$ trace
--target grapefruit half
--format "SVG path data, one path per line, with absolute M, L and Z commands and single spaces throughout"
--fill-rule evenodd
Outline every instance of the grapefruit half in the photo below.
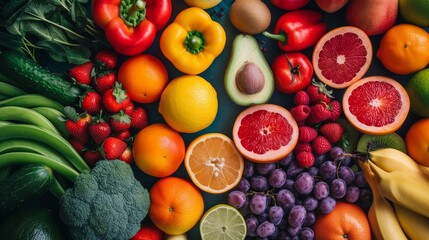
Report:
M 392 133 L 399 129 L 407 117 L 410 107 L 410 101 L 407 93 L 404 87 L 394 79 L 382 76 L 373 76 L 364 78 L 348 87 L 344 93 L 342 103 L 344 114 L 351 124 L 359 131 L 367 134 L 382 135 Z
M 247 159 L 254 162 L 263 163 L 275 162 L 287 156 L 293 150 L 297 143 L 299 132 L 297 123 L 289 111 L 281 106 L 273 104 L 261 104 L 249 107 L 241 112 L 237 117 L 234 124 L 232 133 L 234 143 L 241 154 Z
M 315 74 L 319 79 L 321 81 L 333 88 L 339 89 L 346 88 L 363 77 L 369 68 L 372 61 L 372 44 L 367 34 L 358 28 L 350 26 L 342 26 L 334 29 L 328 32 L 319 40 L 314 49 L 312 59 Z

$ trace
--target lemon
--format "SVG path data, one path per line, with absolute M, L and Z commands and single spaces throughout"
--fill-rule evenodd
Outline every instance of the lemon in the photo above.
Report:
M 200 221 L 200 232 L 202 240 L 217 240 L 232 239 L 236 240 L 245 239 L 247 231 L 246 224 L 245 220 L 241 214 L 238 210 L 231 206 L 226 204 L 218 204 L 207 210 L 203 216 Z
M 406 87 L 405 87 L 410 99 L 410 110 L 416 115 L 422 117 L 429 117 L 429 69 L 419 70 L 413 77 L 412 75 L 411 79 L 407 82 Z
M 187 5 L 195 7 L 199 7 L 203 9 L 206 9 L 214 7 L 220 3 L 222 1 L 220 0 L 184 0 Z
M 184 75 L 171 80 L 166 87 L 161 95 L 158 111 L 163 117 L 167 124 L 172 128 L 179 132 L 186 133 L 193 133 L 207 128 L 214 120 L 217 114 L 218 108 L 218 104 L 217 93 L 213 86 L 205 79 L 197 75 Z

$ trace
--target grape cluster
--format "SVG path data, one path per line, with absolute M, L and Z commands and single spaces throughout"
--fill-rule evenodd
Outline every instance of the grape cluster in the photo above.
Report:
M 276 163 L 256 163 L 246 160 L 243 176 L 238 185 L 228 194 L 227 202 L 239 210 L 246 220 L 248 238 L 267 239 L 314 239 L 314 233 L 311 227 L 319 214 L 328 214 L 334 209 L 337 201 L 345 201 L 357 204 L 364 208 L 370 203 L 372 195 L 362 173 L 353 162 L 349 154 L 345 154 L 342 148 L 335 146 L 327 153 L 316 156 L 314 166 L 307 168 L 301 167 L 296 160 L 293 153 Z

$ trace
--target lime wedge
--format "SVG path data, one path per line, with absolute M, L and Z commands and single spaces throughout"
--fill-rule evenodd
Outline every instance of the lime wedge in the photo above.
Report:
M 225 204 L 217 204 L 206 211 L 206 212 L 201 219 L 200 224 L 200 232 L 202 240 L 236 240 L 245 239 L 247 231 L 246 224 L 244 219 L 242 215 L 233 207 L 229 205 Z

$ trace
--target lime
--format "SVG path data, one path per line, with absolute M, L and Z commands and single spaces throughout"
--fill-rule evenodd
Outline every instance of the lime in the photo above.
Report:
M 244 219 L 240 212 L 232 206 L 225 204 L 217 204 L 206 211 L 206 212 L 201 219 L 200 224 L 200 228 L 201 238 L 204 240 L 222 240 L 231 239 L 236 240 L 245 239 L 247 231 L 246 224 Z
M 410 100 L 410 110 L 416 115 L 422 117 L 429 117 L 429 69 L 427 68 L 418 72 L 407 82 L 406 86 L 406 90 L 409 96 Z
M 399 0 L 399 10 L 401 15 L 404 19 L 406 22 L 415 24 L 422 27 L 429 27 L 429 0 Z

